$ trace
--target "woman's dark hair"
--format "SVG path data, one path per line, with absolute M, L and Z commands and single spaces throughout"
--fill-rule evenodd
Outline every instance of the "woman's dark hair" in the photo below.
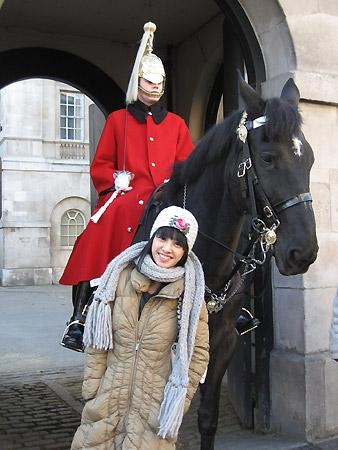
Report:
M 164 227 L 160 227 L 153 235 L 149 240 L 141 252 L 138 261 L 137 266 L 137 270 L 140 270 L 144 259 L 148 253 L 152 257 L 151 249 L 153 242 L 155 236 L 164 239 L 168 238 L 173 240 L 177 242 L 183 249 L 184 253 L 181 259 L 177 264 L 177 266 L 184 266 L 187 260 L 188 255 L 189 251 L 187 239 L 183 233 L 177 229 L 173 227 L 166 226 Z

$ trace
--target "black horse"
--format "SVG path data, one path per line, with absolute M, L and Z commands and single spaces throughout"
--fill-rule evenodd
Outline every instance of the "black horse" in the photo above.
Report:
M 292 78 L 285 84 L 280 98 L 275 98 L 264 101 L 245 81 L 240 79 L 240 92 L 245 105 L 245 111 L 236 111 L 218 125 L 209 130 L 186 161 L 175 166 L 170 180 L 148 205 L 144 221 L 135 240 L 146 237 L 154 215 L 162 208 L 170 204 L 186 207 L 196 216 L 199 224 L 199 234 L 193 250 L 202 262 L 207 286 L 206 299 L 209 311 L 210 347 L 210 361 L 205 383 L 201 385 L 201 399 L 198 414 L 198 423 L 201 436 L 201 450 L 213 450 L 217 426 L 221 382 L 233 354 L 237 339 L 236 323 L 242 307 L 243 298 L 240 287 L 246 272 L 254 269 L 257 264 L 263 264 L 269 252 L 274 255 L 278 269 L 284 275 L 303 274 L 316 259 L 318 249 L 314 217 L 309 190 L 309 177 L 314 158 L 313 152 L 301 131 L 301 117 L 298 110 L 299 92 Z M 247 241 L 243 246 L 243 223 L 250 225 Z

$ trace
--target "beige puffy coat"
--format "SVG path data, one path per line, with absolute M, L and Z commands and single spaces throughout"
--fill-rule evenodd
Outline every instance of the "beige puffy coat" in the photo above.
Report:
M 177 310 L 178 298 L 183 293 L 184 279 L 167 284 L 156 296 L 150 298 L 144 307 L 139 318 L 139 305 L 142 292 L 147 292 L 151 281 L 131 267 L 127 267 L 121 274 L 116 293 L 116 298 L 112 305 L 113 310 L 112 319 L 114 347 L 112 351 L 99 351 L 92 348 L 87 349 L 83 388 L 83 398 L 88 401 L 83 410 L 81 424 L 74 437 L 71 450 L 87 449 L 98 450 L 175 450 L 175 441 L 157 437 L 159 411 L 163 396 L 164 387 L 171 372 L 171 348 L 177 337 Z M 189 370 L 189 383 L 184 412 L 188 410 L 191 400 L 206 369 L 209 358 L 209 347 L 207 317 L 207 310 L 203 303 L 195 341 L 195 346 Z

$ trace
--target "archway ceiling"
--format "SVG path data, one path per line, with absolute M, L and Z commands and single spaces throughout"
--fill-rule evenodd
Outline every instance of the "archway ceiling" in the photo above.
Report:
M 171 45 L 175 46 L 183 41 L 220 12 L 219 8 L 214 0 L 124 0 L 120 1 L 104 0 L 12 0 L 5 0 L 0 10 L 0 28 L 6 28 L 18 32 L 26 30 L 57 35 L 61 34 L 103 39 L 124 44 L 133 44 L 140 39 L 142 32 L 142 24 L 150 20 L 156 23 L 160 32 L 156 34 L 156 47 Z

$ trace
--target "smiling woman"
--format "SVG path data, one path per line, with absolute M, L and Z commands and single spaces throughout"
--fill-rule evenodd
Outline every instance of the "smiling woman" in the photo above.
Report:
M 184 254 L 184 250 L 179 241 L 170 238 L 166 238 L 159 236 L 155 235 L 152 246 L 152 257 L 154 261 L 157 265 L 161 267 L 165 267 L 169 268 L 178 265 Z
M 209 358 L 207 312 L 204 300 L 204 277 L 200 262 L 191 251 L 197 236 L 198 226 L 196 219 L 188 210 L 175 206 L 171 206 L 160 212 L 153 225 L 149 241 L 135 244 L 120 254 L 108 265 L 90 306 L 85 328 L 84 341 L 87 347 L 83 390 L 84 398 L 88 401 L 83 410 L 82 423 L 74 436 L 72 450 L 78 450 L 100 445 L 111 448 L 116 446 L 144 450 L 174 450 L 180 425 L 207 366 Z

